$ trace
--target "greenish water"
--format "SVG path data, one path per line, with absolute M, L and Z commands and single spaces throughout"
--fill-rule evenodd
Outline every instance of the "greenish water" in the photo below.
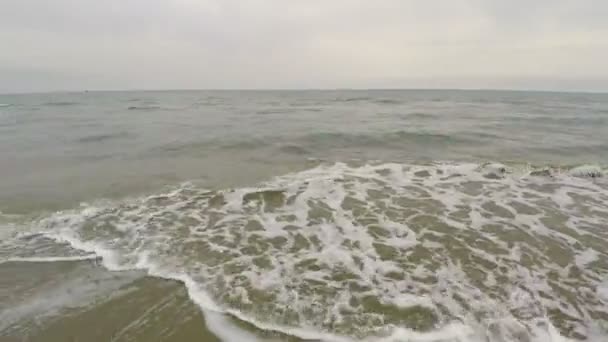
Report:
M 105 341 L 188 340 L 260 341 L 305 339 L 335 341 L 601 341 L 608 336 L 608 184 L 604 175 L 608 151 L 608 96 L 599 94 L 451 91 L 293 91 L 285 92 L 148 92 L 0 95 L 0 230 L 0 338 L 60 341 L 68 338 Z

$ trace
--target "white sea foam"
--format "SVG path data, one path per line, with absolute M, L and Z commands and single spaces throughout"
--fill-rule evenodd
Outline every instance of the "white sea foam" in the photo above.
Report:
M 237 327 L 231 322 L 223 314 L 207 310 L 203 310 L 205 317 L 205 322 L 208 329 L 223 341 L 228 342 L 254 342 L 260 340 L 255 335 Z
M 4 263 L 15 262 L 30 262 L 35 263 L 54 262 L 71 261 L 75 261 L 94 260 L 99 258 L 99 256 L 95 254 L 88 254 L 90 255 L 75 256 L 71 256 L 55 257 L 51 256 L 45 257 L 16 257 L 8 258 L 4 260 L 0 260 L 0 264 Z
M 608 276 L 605 280 L 598 285 L 596 290 L 599 297 L 603 299 L 604 301 L 608 302 Z
M 552 290 L 554 285 L 577 294 L 576 278 L 566 282 L 547 277 L 552 271 L 567 280 L 569 265 L 578 264 L 583 282 L 598 285 L 594 271 L 584 267 L 592 261 L 606 264 L 605 235 L 601 228 L 608 214 L 606 188 L 603 183 L 559 174 L 549 180 L 521 175 L 500 165 L 448 164 L 416 166 L 393 163 L 352 167 L 345 164 L 325 165 L 298 173 L 287 175 L 256 187 L 213 192 L 186 185 L 167 194 L 59 213 L 39 222 L 40 231 L 48 237 L 101 257 L 104 265 L 111 270 L 142 269 L 155 276 L 183 281 L 192 300 L 206 312 L 217 313 L 209 324 L 223 330 L 227 321 L 218 314 L 228 314 L 261 328 L 312 339 L 332 341 L 513 341 L 525 334 L 530 341 L 562 341 L 547 314 L 550 309 L 581 320 L 567 322 L 576 333 L 591 337 L 591 312 L 598 308 L 577 295 L 575 305 Z M 234 334 L 223 339 L 254 338 L 247 333 L 226 329 Z M 428 327 L 416 329 L 416 314 Z M 608 303 L 599 287 L 595 299 Z M 595 240 L 577 240 L 582 235 L 595 236 Z
M 571 169 L 569 173 L 573 176 L 580 177 L 589 177 L 593 178 L 602 177 L 603 175 L 603 171 L 601 167 L 597 165 L 581 165 L 583 166 L 576 167 L 572 169 Z
M 594 261 L 598 260 L 600 254 L 596 251 L 592 249 L 587 249 L 582 252 L 578 253 L 576 256 L 576 264 L 580 267 L 585 267 L 590 263 Z
M 390 303 L 396 305 L 396 306 L 405 308 L 419 306 L 423 306 L 433 308 L 434 305 L 430 297 L 424 296 L 418 296 L 405 293 L 393 299 Z

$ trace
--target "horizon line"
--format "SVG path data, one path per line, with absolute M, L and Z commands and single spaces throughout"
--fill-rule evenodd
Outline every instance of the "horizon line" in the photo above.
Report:
M 13 95 L 33 95 L 56 94 L 106 93 L 117 92 L 185 92 L 206 91 L 210 92 L 214 91 L 223 92 L 277 92 L 284 91 L 288 92 L 317 91 L 415 91 L 453 91 L 472 92 L 476 91 L 481 92 L 512 92 L 533 93 L 580 94 L 601 95 L 608 94 L 608 90 L 565 90 L 545 89 L 505 88 L 438 88 L 418 88 L 412 87 L 396 88 L 386 87 L 368 88 L 352 87 L 354 88 L 342 87 L 331 88 L 326 88 L 168 88 L 164 89 L 160 88 L 140 89 L 93 89 L 71 90 L 52 90 L 34 91 L 0 92 L 0 96 Z

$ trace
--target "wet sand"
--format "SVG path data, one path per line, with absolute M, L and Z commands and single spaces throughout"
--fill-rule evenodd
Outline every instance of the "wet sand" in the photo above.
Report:
M 203 313 L 189 298 L 185 287 L 179 282 L 146 276 L 138 272 L 110 272 L 97 266 L 94 261 L 44 263 L 16 262 L 0 264 L 0 302 L 5 303 L 0 309 L 0 316 L 4 321 L 0 326 L 0 340 L 4 342 L 47 342 L 112 341 L 215 342 L 221 340 L 208 330 Z M 256 329 L 245 323 L 230 319 L 232 324 L 264 341 L 297 341 L 294 338 Z M 38 297 L 42 291 L 50 291 L 50 297 Z M 74 286 L 90 287 L 91 291 L 81 291 Z M 12 289 L 18 289 L 15 293 L 11 294 Z

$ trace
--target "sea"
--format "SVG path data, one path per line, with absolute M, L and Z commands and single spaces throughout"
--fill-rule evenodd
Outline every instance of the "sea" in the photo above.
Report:
M 200 341 L 535 342 L 608 341 L 608 94 L 507 91 L 411 90 L 348 90 L 250 91 L 170 91 L 88 92 L 0 95 L 0 341 L 147 341 Z

